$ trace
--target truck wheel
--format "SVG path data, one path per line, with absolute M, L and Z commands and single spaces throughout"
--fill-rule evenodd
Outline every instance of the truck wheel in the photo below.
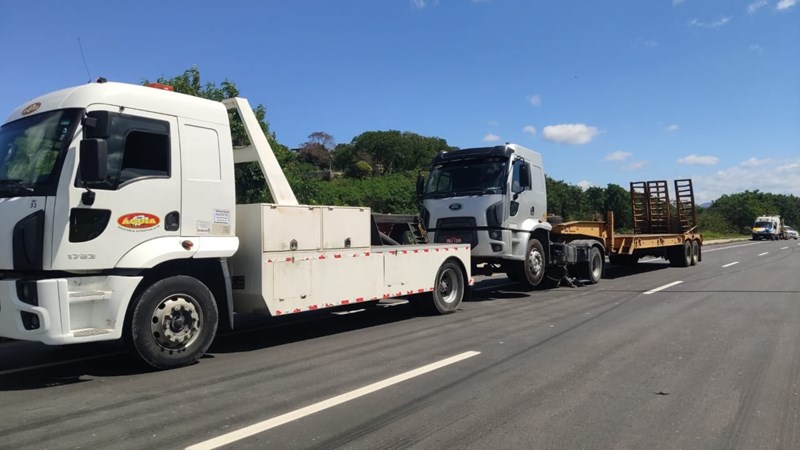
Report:
M 692 240 L 691 243 L 691 250 L 692 254 L 691 259 L 691 264 L 692 266 L 697 265 L 700 259 L 700 245 L 698 241 L 696 240 Z
M 604 260 L 602 253 L 597 247 L 592 247 L 589 252 L 589 261 L 582 264 L 581 273 L 581 277 L 589 281 L 589 284 L 597 284 L 600 280 L 602 276 Z
M 668 257 L 671 267 L 688 267 L 691 265 L 692 257 L 692 252 L 691 241 L 687 240 L 683 245 L 678 245 L 674 246 L 669 249 Z
M 419 294 L 425 298 L 417 300 L 417 305 L 422 306 L 424 312 L 428 312 L 436 314 L 447 314 L 454 313 L 458 308 L 461 303 L 465 293 L 464 273 L 459 264 L 451 260 L 447 260 L 440 267 L 436 275 L 434 289 L 431 293 Z
M 523 281 L 527 283 L 530 287 L 535 287 L 539 285 L 544 277 L 546 267 L 545 262 L 544 251 L 542 245 L 538 239 L 531 238 L 527 244 L 526 255 L 523 265 Z
M 160 280 L 145 289 L 137 299 L 127 327 L 126 337 L 135 354 L 146 363 L 157 369 L 167 369 L 187 365 L 197 361 L 208 349 L 216 333 L 218 318 L 217 306 L 212 293 L 205 285 L 196 279 L 188 276 L 175 276 Z

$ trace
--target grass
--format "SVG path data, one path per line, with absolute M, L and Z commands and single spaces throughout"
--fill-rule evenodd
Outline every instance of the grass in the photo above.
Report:
M 743 238 L 748 239 L 752 236 L 750 234 L 730 233 L 711 231 L 701 231 L 704 240 L 729 239 L 741 239 Z

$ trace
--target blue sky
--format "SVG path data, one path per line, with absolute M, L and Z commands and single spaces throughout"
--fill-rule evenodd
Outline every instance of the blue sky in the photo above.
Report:
M 0 51 L 4 57 L 0 107 L 7 112 L 36 95 L 89 81 L 77 43 L 80 36 L 91 76 L 132 83 L 179 74 L 196 64 L 206 81 L 234 80 L 244 96 L 267 107 L 267 118 L 280 143 L 297 148 L 314 131 L 327 131 L 339 142 L 348 142 L 363 131 L 394 129 L 445 138 L 451 146 L 472 147 L 512 141 L 542 152 L 549 176 L 585 186 L 655 179 L 693 178 L 700 202 L 748 189 L 800 195 L 800 7 L 795 0 L 627 0 L 612 1 L 466 0 L 315 0 L 232 2 L 124 2 L 82 3 L 38 0 L 1 0 L 0 5 Z

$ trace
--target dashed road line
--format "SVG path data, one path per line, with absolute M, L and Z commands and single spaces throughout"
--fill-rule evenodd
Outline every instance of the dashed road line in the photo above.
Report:
M 725 268 L 730 267 L 739 263 L 739 261 L 735 261 L 721 266 L 723 268 Z
M 764 252 L 757 255 L 758 256 L 763 256 L 769 254 L 769 252 Z
M 787 245 L 786 247 L 782 247 L 781 250 L 784 250 L 789 248 Z
M 660 291 L 680 284 L 684 282 L 682 281 L 677 281 L 670 283 L 653 289 L 643 293 L 643 295 L 649 295 Z
M 210 450 L 236 442 L 279 426 L 305 417 L 405 381 L 461 361 L 479 355 L 478 351 L 468 351 L 374 383 L 369 385 L 275 417 L 205 441 L 189 446 L 186 450 Z

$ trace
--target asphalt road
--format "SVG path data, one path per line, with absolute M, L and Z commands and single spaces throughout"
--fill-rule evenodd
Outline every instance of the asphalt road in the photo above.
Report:
M 663 261 L 644 262 L 634 269 L 609 268 L 599 285 L 523 293 L 499 277 L 478 282 L 473 300 L 450 316 L 417 316 L 408 305 L 383 306 L 347 315 L 296 316 L 290 320 L 243 320 L 237 333 L 219 337 L 206 357 L 192 367 L 152 373 L 131 360 L 118 344 L 54 347 L 18 342 L 0 344 L 0 448 L 207 448 L 225 444 L 232 448 L 390 448 L 717 449 L 800 449 L 800 246 L 797 241 L 735 243 L 705 247 L 701 264 L 692 268 L 671 268 Z

